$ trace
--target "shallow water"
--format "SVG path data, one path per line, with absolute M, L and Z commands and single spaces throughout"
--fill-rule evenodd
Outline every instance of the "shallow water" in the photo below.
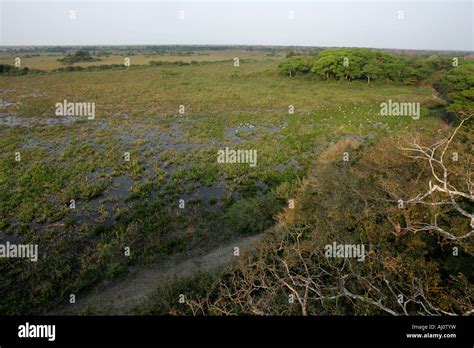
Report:
M 11 102 L 0 100 L 0 107 L 6 107 L 15 105 L 16 104 Z
M 84 119 L 80 117 L 70 116 L 44 117 L 21 117 L 10 114 L 0 114 L 0 125 L 8 126 L 13 127 L 18 126 L 22 127 L 31 128 L 37 126 L 47 126 L 60 124 L 65 125 L 71 124 Z

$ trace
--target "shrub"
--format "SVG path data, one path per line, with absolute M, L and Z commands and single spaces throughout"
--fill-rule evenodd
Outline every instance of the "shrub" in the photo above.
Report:
M 226 212 L 224 217 L 229 229 L 239 234 L 253 234 L 261 232 L 272 225 L 273 221 L 273 215 L 279 210 L 280 206 L 278 202 L 273 195 L 269 193 L 269 194 L 248 199 L 242 199 L 233 204 Z

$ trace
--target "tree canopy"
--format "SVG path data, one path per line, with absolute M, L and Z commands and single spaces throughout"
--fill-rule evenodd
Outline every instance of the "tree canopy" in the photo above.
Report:
M 92 57 L 92 56 L 89 51 L 79 50 L 73 53 L 69 53 L 63 58 L 57 60 L 65 64 L 73 64 L 77 62 L 84 62 L 101 61 L 99 60 L 101 59 Z
M 279 65 L 281 72 L 293 76 L 300 74 L 306 74 L 310 73 L 316 77 L 325 80 L 331 79 L 352 81 L 355 80 L 364 80 L 369 83 L 376 80 L 381 80 L 400 81 L 410 84 L 417 83 L 423 80 L 431 78 L 435 72 L 450 70 L 453 66 L 451 57 L 423 56 L 407 57 L 370 49 L 330 49 L 319 52 L 316 56 L 293 56 L 285 60 Z

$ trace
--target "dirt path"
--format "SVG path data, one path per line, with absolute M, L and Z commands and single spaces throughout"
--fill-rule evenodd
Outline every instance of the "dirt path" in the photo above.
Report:
M 128 315 L 131 310 L 148 296 L 155 289 L 173 280 L 193 275 L 199 272 L 215 270 L 228 264 L 234 259 L 234 247 L 239 247 L 241 252 L 245 249 L 251 248 L 253 243 L 259 239 L 261 235 L 235 240 L 201 255 L 191 256 L 184 260 L 182 255 L 167 259 L 142 268 L 132 268 L 125 277 L 111 283 L 104 283 L 97 286 L 83 297 L 78 297 L 75 304 L 69 304 L 61 309 L 48 314 L 53 315 L 97 314 Z

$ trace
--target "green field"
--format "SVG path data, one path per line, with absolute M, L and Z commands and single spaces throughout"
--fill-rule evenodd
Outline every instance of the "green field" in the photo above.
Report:
M 273 218 L 287 204 L 321 152 L 340 141 L 353 140 L 368 147 L 382 139 L 399 137 L 416 132 L 431 134 L 442 127 L 439 111 L 443 104 L 429 84 L 406 85 L 399 82 L 319 81 L 309 76 L 290 78 L 279 71 L 278 65 L 284 58 L 267 56 L 262 53 L 232 51 L 228 52 L 197 52 L 190 56 L 139 55 L 132 57 L 132 64 L 146 65 L 150 60 L 198 62 L 183 66 L 134 66 L 124 69 L 96 71 L 52 72 L 19 76 L 1 76 L 0 101 L 0 228 L 2 240 L 39 244 L 41 260 L 35 264 L 17 260 L 1 260 L 0 313 L 42 313 L 66 302 L 70 293 L 84 293 L 97 282 L 123 275 L 129 266 L 146 264 L 169 255 L 185 254 L 191 250 L 206 250 L 232 239 L 262 232 L 274 224 Z M 389 100 L 421 103 L 421 118 L 379 116 L 380 104 Z M 55 115 L 55 104 L 62 101 L 95 103 L 95 119 Z M 217 163 L 217 153 L 224 148 L 256 150 L 258 155 L 257 165 Z M 42 56 L 23 59 L 24 67 L 48 71 L 62 67 L 55 56 Z M 99 62 L 77 63 L 82 66 L 104 64 L 123 64 L 123 55 L 112 55 Z M 3 54 L 0 63 L 12 64 L 13 55 Z M 240 57 L 240 67 L 234 67 L 233 57 Z M 128 247 L 131 255 L 123 254 Z M 295 113 L 288 112 L 291 104 Z
M 232 59 L 236 57 L 243 59 L 252 59 L 261 60 L 275 58 L 275 57 L 265 55 L 260 52 L 256 52 L 233 50 L 225 50 L 221 51 L 196 51 L 191 54 L 178 54 L 174 53 L 164 54 L 149 52 L 150 53 L 130 52 L 131 54 L 121 52 L 108 52 L 108 54 L 98 57 L 101 60 L 90 62 L 79 62 L 75 64 L 85 67 L 89 66 L 105 64 L 124 64 L 124 59 L 129 57 L 131 65 L 147 65 L 149 61 L 182 62 L 189 63 L 193 61 L 199 62 L 208 61 L 219 61 Z M 50 71 L 66 66 L 59 61 L 64 55 L 60 53 L 22 54 L 13 54 L 5 52 L 0 52 L 0 64 L 5 64 L 14 65 L 16 56 L 21 58 L 21 65 L 34 69 L 45 71 Z

